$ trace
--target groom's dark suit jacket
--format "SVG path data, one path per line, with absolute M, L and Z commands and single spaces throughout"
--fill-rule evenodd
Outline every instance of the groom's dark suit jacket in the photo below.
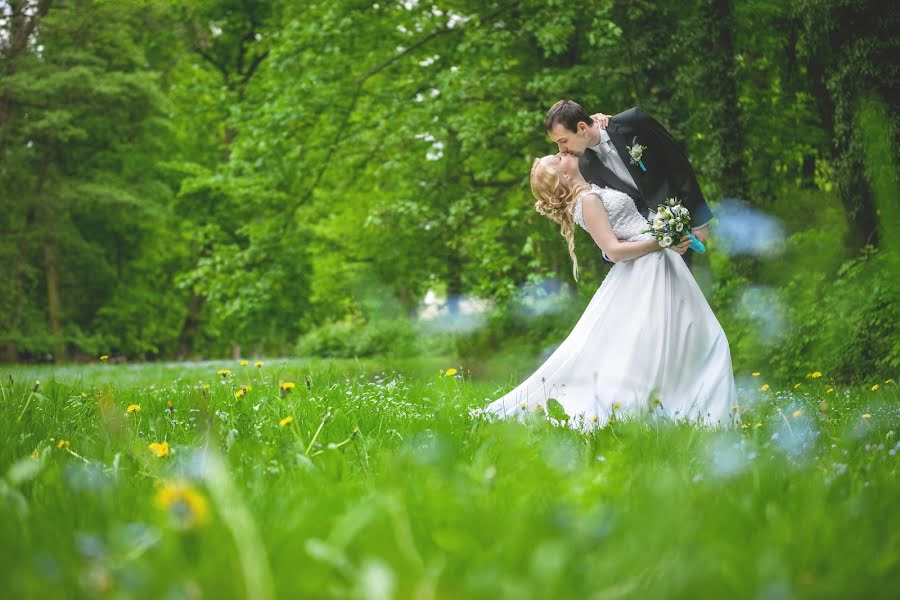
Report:
M 582 174 L 588 182 L 610 187 L 628 194 L 633 198 L 639 211 L 646 217 L 650 209 L 664 203 L 666 198 L 677 197 L 690 212 L 693 225 L 701 225 L 708 222 L 713 215 L 706 203 L 692 167 L 683 148 L 662 125 L 640 108 L 634 107 L 610 117 L 607 133 L 638 187 L 637 191 L 629 184 L 624 182 L 605 166 L 593 150 L 587 149 L 580 158 L 579 165 Z M 635 144 L 635 137 L 637 143 L 645 147 L 642 157 L 646 172 L 636 164 L 632 164 L 627 146 Z M 688 251 L 682 256 L 689 265 L 692 252 Z

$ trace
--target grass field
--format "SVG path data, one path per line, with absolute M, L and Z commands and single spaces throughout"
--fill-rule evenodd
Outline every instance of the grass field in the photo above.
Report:
M 441 364 L 269 361 L 259 367 L 221 361 L 195 364 L 96 365 L 0 368 L 0 536 L 0 586 L 6 598 L 423 598 L 600 598 L 896 598 L 900 592 L 900 394 L 894 381 L 874 381 L 852 388 L 829 385 L 828 376 L 799 375 L 796 382 L 764 389 L 765 375 L 740 377 L 741 425 L 729 430 L 700 429 L 651 417 L 617 421 L 585 435 L 533 414 L 523 423 L 485 422 L 469 412 L 511 385 L 440 373 Z

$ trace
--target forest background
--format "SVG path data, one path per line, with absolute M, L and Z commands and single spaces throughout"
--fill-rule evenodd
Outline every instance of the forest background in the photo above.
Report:
M 475 370 L 527 369 L 568 332 L 609 268 L 586 235 L 577 240 L 583 278 L 573 283 L 566 248 L 554 225 L 534 212 L 526 178 L 533 158 L 555 150 L 541 129 L 545 111 L 557 98 L 575 98 L 590 111 L 611 114 L 640 105 L 683 141 L 715 213 L 710 252 L 695 259 L 694 273 L 730 337 L 736 369 L 765 369 L 776 377 L 817 370 L 849 383 L 873 375 L 894 375 L 900 362 L 896 295 L 900 231 L 897 169 L 898 9 L 872 0 L 703 0 L 558 2 L 527 0 L 380 1 L 126 0 L 2 0 L 0 15 L 0 361 L 147 360 L 299 355 L 359 357 L 450 356 Z

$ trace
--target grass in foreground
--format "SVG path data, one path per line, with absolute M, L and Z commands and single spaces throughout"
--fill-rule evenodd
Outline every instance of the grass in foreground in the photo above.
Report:
M 2 372 L 0 439 L 0 585 L 14 597 L 169 598 L 792 598 L 894 598 L 900 575 L 900 492 L 897 479 L 900 415 L 897 388 L 893 382 L 845 390 L 808 378 L 790 392 L 765 389 L 750 377 L 742 391 L 741 426 L 722 432 L 650 418 L 615 422 L 586 436 L 532 414 L 525 424 L 475 420 L 468 411 L 506 389 L 456 376 L 382 373 L 372 364 L 279 362 L 255 367 L 252 361 L 142 366 L 104 365 L 37 369 L 15 368 Z

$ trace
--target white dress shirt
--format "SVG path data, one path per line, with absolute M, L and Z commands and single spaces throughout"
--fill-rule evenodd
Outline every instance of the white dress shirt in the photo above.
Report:
M 619 155 L 606 130 L 600 128 L 600 143 L 589 148 L 593 151 L 596 152 L 602 163 L 608 168 L 624 183 L 631 186 L 636 190 L 640 189 L 637 185 L 627 167 Z

